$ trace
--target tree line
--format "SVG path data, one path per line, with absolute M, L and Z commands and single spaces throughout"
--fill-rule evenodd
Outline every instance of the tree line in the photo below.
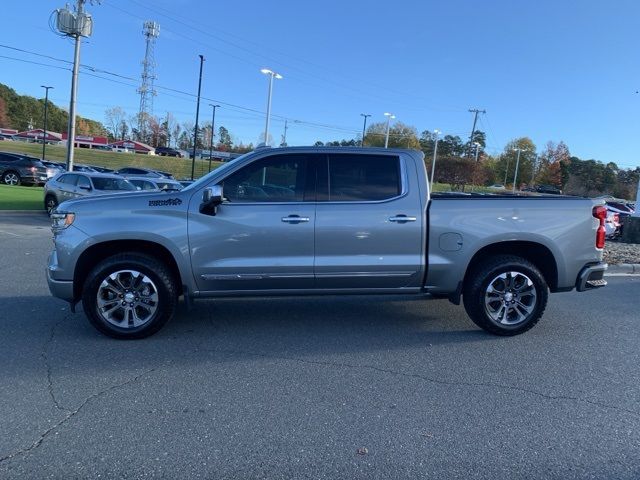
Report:
M 44 124 L 44 98 L 40 99 L 24 95 L 20 95 L 14 90 L 6 85 L 0 83 L 0 128 L 11 128 L 20 131 L 43 128 Z M 47 130 L 60 133 L 68 131 L 68 112 L 49 101 L 47 108 Z M 107 136 L 106 128 L 99 122 L 76 115 L 76 133 L 80 135 Z
M 619 198 L 634 199 L 640 176 L 640 166 L 634 169 L 618 167 L 614 162 L 605 163 L 594 159 L 582 159 L 572 155 L 564 142 L 548 142 L 540 151 L 530 138 L 522 137 L 511 140 L 500 154 L 491 155 L 486 152 L 486 133 L 477 129 L 472 140 L 465 140 L 455 135 L 446 135 L 438 139 L 436 167 L 434 177 L 435 182 L 449 184 L 453 190 L 464 190 L 468 185 L 484 186 L 502 184 L 509 188 L 515 182 L 517 188 L 539 185 L 553 185 L 567 194 L 589 196 L 609 195 Z M 389 128 L 389 147 L 416 149 L 424 152 L 426 165 L 430 173 L 437 136 L 431 130 L 424 130 L 419 134 L 415 127 L 398 122 Z M 386 122 L 369 125 L 363 139 L 356 138 L 325 142 L 319 141 L 315 145 L 358 146 L 363 142 L 364 146 L 384 147 L 386 133 Z M 516 178 L 516 164 L 519 164 Z M 521 155 L 518 162 L 518 150 Z

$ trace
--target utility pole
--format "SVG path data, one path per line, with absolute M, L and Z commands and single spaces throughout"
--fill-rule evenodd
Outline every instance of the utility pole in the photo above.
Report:
M 48 102 L 48 93 L 49 89 L 53 89 L 55 87 L 41 85 L 41 87 L 45 89 L 45 96 L 44 115 L 43 138 L 42 160 L 45 160 L 46 136 L 47 136 L 47 124 Z
M 74 60 L 73 64 L 68 128 L 67 149 L 66 161 L 67 167 L 67 171 L 73 171 L 75 135 L 76 102 L 78 74 L 80 63 L 80 55 L 81 37 L 89 37 L 92 33 L 93 21 L 91 15 L 84 12 L 84 5 L 87 0 L 77 0 L 75 14 L 66 8 L 56 10 L 56 26 L 59 31 L 66 36 L 74 38 L 75 42 L 74 49 Z
M 211 129 L 210 148 L 209 169 L 209 173 L 211 170 L 212 155 L 213 149 L 213 142 L 215 135 L 215 118 L 216 108 L 220 108 L 220 105 L 215 104 L 208 104 L 213 108 L 212 117 Z
M 361 147 L 364 147 L 364 141 L 366 133 L 366 128 L 367 118 L 371 116 L 371 114 L 366 114 L 362 113 L 360 114 L 364 119 L 363 126 L 363 130 L 361 143 Z
M 285 119 L 284 130 L 283 137 L 282 135 L 282 140 L 280 145 L 281 147 L 285 147 L 287 146 L 286 139 L 288 127 L 288 119 Z
M 197 100 L 197 105 L 195 123 L 194 133 L 193 154 L 191 174 L 191 180 L 194 180 L 195 167 L 196 151 L 198 135 L 198 129 L 199 111 L 200 103 L 201 87 L 203 64 L 204 60 L 204 56 L 200 54 L 199 56 L 200 60 L 199 78 Z
M 505 175 L 503 184 L 506 188 L 507 180 L 508 170 L 510 161 L 510 157 L 508 155 L 507 158 L 507 162 L 505 171 Z
M 471 153 L 471 147 L 472 145 L 476 127 L 478 115 L 480 113 L 486 114 L 486 110 L 474 109 L 469 109 L 469 113 L 474 113 L 474 119 L 471 133 L 469 141 L 469 148 L 468 152 Z
M 517 178 L 519 165 L 521 150 L 522 152 L 522 148 L 518 147 L 513 150 L 518 152 L 517 154 L 517 158 L 515 171 L 513 184 L 512 191 L 515 194 Z
M 434 176 L 437 153 L 438 143 L 440 131 L 436 129 L 433 133 L 435 134 L 435 141 L 434 152 L 433 156 L 431 173 L 430 182 L 430 190 L 429 188 L 430 193 L 432 192 L 433 188 Z
M 478 142 L 474 142 L 473 144 L 475 151 L 475 161 L 477 164 L 478 160 L 480 148 L 480 144 Z

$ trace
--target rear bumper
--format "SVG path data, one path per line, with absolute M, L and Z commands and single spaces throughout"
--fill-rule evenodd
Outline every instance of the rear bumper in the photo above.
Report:
M 603 287 L 607 285 L 607 281 L 604 278 L 604 273 L 609 266 L 605 263 L 598 263 L 596 264 L 588 265 L 583 268 L 578 275 L 576 282 L 576 287 L 577 291 L 581 292 Z

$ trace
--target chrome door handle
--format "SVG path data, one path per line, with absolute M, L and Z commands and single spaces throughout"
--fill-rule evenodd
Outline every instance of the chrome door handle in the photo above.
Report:
M 291 215 L 287 217 L 282 217 L 281 220 L 282 222 L 294 224 L 305 222 L 309 222 L 311 218 L 307 217 L 303 217 L 296 215 Z
M 399 215 L 395 215 L 397 216 L 390 217 L 389 220 L 391 222 L 403 223 L 408 222 L 414 222 L 418 219 L 417 218 L 413 216 Z

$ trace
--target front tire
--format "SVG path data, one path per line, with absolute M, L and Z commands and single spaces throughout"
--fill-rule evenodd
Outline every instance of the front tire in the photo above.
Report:
M 495 255 L 483 261 L 470 272 L 463 290 L 463 301 L 466 312 L 475 324 L 487 331 L 496 335 L 511 336 L 523 333 L 532 328 L 542 318 L 548 299 L 548 286 L 543 275 L 535 265 L 521 257 L 512 255 Z
M 152 335 L 162 328 L 174 315 L 177 307 L 178 293 L 175 280 L 170 270 L 165 264 L 150 256 L 135 253 L 116 255 L 103 260 L 90 273 L 85 283 L 82 298 L 83 308 L 91 324 L 99 331 L 114 338 L 123 339 L 138 339 Z
M 50 216 L 54 209 L 58 206 L 58 202 L 55 196 L 51 195 L 47 195 L 45 199 L 45 211 L 46 209 L 48 215 Z
M 20 175 L 16 172 L 10 171 L 9 172 L 5 172 L 2 177 L 3 182 L 7 185 L 20 185 L 21 183 L 21 179 Z

